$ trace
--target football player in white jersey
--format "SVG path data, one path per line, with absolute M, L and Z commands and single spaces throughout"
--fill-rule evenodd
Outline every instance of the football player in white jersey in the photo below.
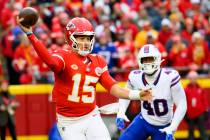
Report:
M 182 86 L 180 82 L 180 77 L 179 73 L 175 70 L 171 69 L 160 68 L 161 62 L 161 55 L 158 49 L 154 45 L 150 44 L 145 44 L 141 49 L 138 54 L 139 70 L 134 70 L 130 72 L 126 87 L 130 89 L 150 90 L 153 97 L 151 101 L 141 101 L 141 113 L 139 113 L 132 122 L 125 130 L 121 136 L 120 136 L 119 140 L 146 140 L 150 135 L 153 140 L 173 140 L 173 135 L 175 131 L 176 131 L 186 112 L 187 107 L 186 102 L 186 98 L 185 93 Z M 125 113 L 130 101 L 125 99 L 119 99 L 119 110 L 117 116 L 116 122 L 118 129 L 124 129 L 125 123 L 126 118 Z M 173 109 L 174 104 L 176 105 L 176 109 L 173 113 Z

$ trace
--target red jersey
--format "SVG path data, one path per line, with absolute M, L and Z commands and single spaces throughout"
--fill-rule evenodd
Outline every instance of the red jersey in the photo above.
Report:
M 92 111 L 96 106 L 95 93 L 96 95 L 96 85 L 98 82 L 109 91 L 111 88 L 116 82 L 109 74 L 107 67 L 106 61 L 101 56 L 97 55 L 91 54 L 86 57 L 83 57 L 74 52 L 69 50 L 65 50 L 61 49 L 56 51 L 51 55 L 43 45 L 34 35 L 30 35 L 29 38 L 38 54 L 43 61 L 49 66 L 54 73 L 55 77 L 55 82 L 53 90 L 53 100 L 56 104 L 56 110 L 58 114 L 69 117 L 76 117 L 85 115 Z M 61 65 L 61 70 L 58 70 Z

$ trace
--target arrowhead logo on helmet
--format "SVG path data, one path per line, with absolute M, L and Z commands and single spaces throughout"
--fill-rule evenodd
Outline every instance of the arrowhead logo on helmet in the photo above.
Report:
M 77 27 L 71 22 L 69 22 L 66 27 L 67 30 L 75 29 Z

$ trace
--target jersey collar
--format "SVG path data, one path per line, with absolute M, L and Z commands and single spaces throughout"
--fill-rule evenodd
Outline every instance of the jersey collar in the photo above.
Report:
M 147 81 L 146 82 L 145 73 L 143 73 L 142 78 L 142 79 L 144 86 L 149 85 Z M 157 85 L 158 81 L 159 81 L 162 69 L 161 69 L 156 79 L 153 84 L 153 85 Z

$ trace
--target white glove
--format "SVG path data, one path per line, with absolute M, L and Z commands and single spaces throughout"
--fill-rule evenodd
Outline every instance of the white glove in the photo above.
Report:
M 165 132 L 167 134 L 175 134 L 173 133 L 177 130 L 175 128 L 170 125 L 171 126 L 166 127 L 162 129 L 160 129 L 158 130 L 164 133 Z
M 118 112 L 117 117 L 118 118 L 122 118 L 124 121 L 129 122 L 130 122 L 130 121 L 125 114 L 119 114 Z

